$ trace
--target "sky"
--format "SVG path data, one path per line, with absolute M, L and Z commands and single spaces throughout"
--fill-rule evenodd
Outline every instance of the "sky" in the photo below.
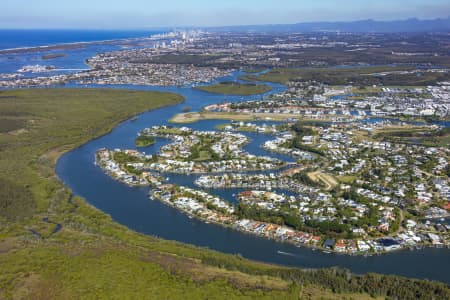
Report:
M 0 0 L 0 28 L 51 28 L 132 29 L 161 27 L 190 26 L 198 27 L 203 26 L 249 25 L 268 24 L 286 24 L 319 21 L 347 21 L 367 19 L 384 20 L 395 20 L 415 17 L 423 19 L 444 18 L 450 16 L 450 1 L 446 0 L 223 0 L 219 1 L 211 0 L 165 0 L 161 1 L 143 0 Z

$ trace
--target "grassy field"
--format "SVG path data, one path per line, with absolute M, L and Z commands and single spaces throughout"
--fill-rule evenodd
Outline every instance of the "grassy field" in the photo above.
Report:
M 241 132 L 256 132 L 256 128 L 254 127 L 244 126 L 240 126 L 236 128 L 236 131 Z M 218 130 L 222 131 L 225 130 L 226 127 L 231 126 L 231 123 L 226 123 L 222 124 L 219 124 L 215 126 L 215 129 Z
M 424 73 L 419 76 L 415 74 L 400 74 L 394 73 L 382 76 L 377 73 L 400 71 L 409 71 L 415 69 L 411 67 L 372 66 L 374 67 L 331 68 L 327 67 L 315 68 L 296 68 L 274 69 L 265 74 L 259 76 L 251 75 L 244 75 L 243 79 L 254 81 L 262 81 L 282 83 L 284 84 L 291 80 L 306 81 L 312 80 L 331 85 L 350 85 L 363 87 L 376 85 L 389 86 L 420 86 L 433 85 L 437 82 L 445 80 L 447 75 L 444 73 Z
M 262 94 L 271 91 L 271 87 L 267 85 L 261 84 L 243 84 L 231 82 L 224 82 L 216 84 L 207 86 L 200 86 L 195 88 L 195 89 L 212 93 L 222 94 L 235 95 L 243 95 L 243 96 L 247 95 Z
M 354 182 L 357 178 L 356 176 L 352 176 L 348 175 L 347 176 L 343 175 L 337 177 L 338 181 L 345 184 L 349 184 Z
M 412 126 L 410 127 L 398 127 L 384 128 L 380 130 L 376 130 L 374 133 L 374 138 L 380 140 L 386 140 L 401 143 L 422 145 L 432 147 L 450 147 L 450 130 L 447 128 L 437 130 L 433 130 L 429 128 L 418 126 Z
M 450 298 L 449 286 L 440 283 L 373 274 L 357 275 L 339 269 L 303 270 L 253 262 L 236 255 L 230 255 L 136 233 L 113 221 L 110 217 L 91 206 L 85 200 L 75 196 L 56 178 L 54 170 L 56 159 L 63 153 L 109 131 L 120 122 L 140 112 L 183 101 L 179 95 L 151 92 L 137 92 L 121 90 L 39 89 L 0 92 L 0 108 L 2 118 L 23 120 L 23 125 L 12 133 L 8 132 L 0 134 L 0 267 L 0 299 L 243 299 L 321 299 L 364 299 L 389 296 L 393 298 L 406 299 L 419 297 L 441 299 Z
M 177 123 L 181 124 L 186 123 L 193 123 L 202 120 L 212 119 L 223 120 L 246 121 L 255 121 L 259 120 L 276 121 L 283 121 L 287 119 L 295 119 L 300 120 L 306 122 L 325 122 L 331 119 L 332 115 L 324 116 L 324 119 L 319 120 L 301 116 L 297 114 L 257 113 L 247 113 L 225 112 L 193 112 L 189 113 L 181 113 L 177 114 L 169 120 L 172 123 Z
M 247 68 L 249 69 L 245 69 L 245 72 L 249 74 L 255 73 L 259 73 L 265 70 L 265 68 Z

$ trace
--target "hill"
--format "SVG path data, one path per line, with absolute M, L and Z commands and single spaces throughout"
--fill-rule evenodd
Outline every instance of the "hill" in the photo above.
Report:
M 283 32 L 324 32 L 328 31 L 341 32 L 366 33 L 376 32 L 379 33 L 396 33 L 419 32 L 448 32 L 450 29 L 450 17 L 427 20 L 423 20 L 414 18 L 403 20 L 382 21 L 372 20 L 363 20 L 347 22 L 311 22 L 291 24 L 279 24 L 257 25 L 235 26 L 219 27 L 213 28 L 210 30 L 221 31 L 248 31 Z

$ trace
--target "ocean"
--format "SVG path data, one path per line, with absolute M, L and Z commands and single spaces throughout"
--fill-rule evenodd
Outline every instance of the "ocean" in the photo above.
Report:
M 132 31 L 126 30 L 53 30 L 47 29 L 49 30 L 8 29 L 0 29 L 0 49 L 5 49 L 29 47 L 45 46 L 66 43 L 89 42 L 108 40 L 145 37 L 152 35 L 169 31 L 170 30 L 136 30 Z
M 38 52 L 31 51 L 0 54 L 0 74 L 14 73 L 21 68 L 28 65 L 52 65 L 59 71 L 55 71 L 40 73 L 33 73 L 29 72 L 25 74 L 27 77 L 48 76 L 66 73 L 70 73 L 89 68 L 85 63 L 86 59 L 95 55 L 98 53 L 119 50 L 123 48 L 118 44 L 88 44 L 78 48 L 56 49 L 45 49 Z M 85 42 L 94 42 L 99 41 L 149 37 L 156 34 L 164 33 L 170 31 L 140 30 L 131 31 L 109 30 L 3 30 L 0 29 L 0 50 L 44 46 L 49 46 Z M 54 59 L 44 59 L 42 56 L 48 54 L 64 54 L 64 57 L 58 57 Z

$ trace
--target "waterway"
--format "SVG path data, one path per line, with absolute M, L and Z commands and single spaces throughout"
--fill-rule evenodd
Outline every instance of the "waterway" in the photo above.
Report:
M 137 133 L 144 128 L 155 125 L 167 124 L 168 119 L 188 105 L 194 112 L 205 105 L 227 101 L 236 101 L 259 99 L 261 95 L 244 97 L 217 95 L 195 90 L 190 87 L 149 87 L 125 85 L 117 86 L 98 86 L 93 85 L 89 87 L 112 88 L 122 88 L 165 91 L 180 93 L 187 100 L 181 104 L 141 114 L 137 120 L 124 122 L 115 128 L 112 132 L 63 155 L 57 163 L 57 174 L 65 184 L 73 190 L 74 194 L 84 197 L 88 202 L 111 216 L 116 221 L 138 232 L 171 240 L 175 240 L 228 253 L 239 254 L 250 259 L 285 265 L 312 268 L 337 266 L 347 268 L 356 273 L 372 272 L 403 275 L 410 277 L 434 279 L 450 283 L 450 250 L 430 248 L 412 251 L 406 250 L 379 256 L 366 257 L 331 254 L 269 240 L 212 224 L 207 224 L 196 219 L 191 219 L 179 211 L 160 202 L 148 200 L 148 188 L 132 188 L 114 180 L 105 174 L 94 163 L 95 152 L 100 148 L 135 148 L 134 140 Z M 23 66 L 35 64 L 52 65 L 59 69 L 83 69 L 88 67 L 85 63 L 85 59 L 100 52 L 122 49 L 121 45 L 98 45 L 85 45 L 78 49 L 53 50 L 36 53 L 32 52 L 0 55 L 0 73 L 12 73 Z M 83 41 L 90 41 L 90 39 L 78 37 L 67 39 L 69 35 L 63 32 L 49 33 L 28 45 L 31 36 L 36 36 L 36 32 L 1 32 L 0 34 L 8 43 L 0 43 L 0 48 L 8 48 Z M 256 155 L 268 155 L 292 162 L 292 158 L 267 152 L 259 146 L 272 136 L 253 133 L 247 133 L 251 141 L 244 149 Z M 193 182 L 197 176 L 167 174 L 169 181 L 193 187 Z M 211 121 L 207 120 L 187 125 L 197 130 L 212 130 L 217 125 L 226 121 Z M 235 202 L 235 196 L 240 190 L 221 189 L 211 191 L 227 200 Z M 154 154 L 161 146 L 171 141 L 158 138 L 156 144 L 139 150 Z M 28 77 L 42 76 L 74 72 L 71 70 L 24 75 Z M 42 59 L 43 54 L 63 53 L 67 56 L 47 60 Z M 151 33 L 141 34 L 117 36 L 102 36 L 102 39 L 143 36 Z M 272 94 L 282 91 L 286 87 L 270 83 L 273 88 Z M 240 73 L 236 73 L 231 76 L 219 79 L 222 81 L 235 80 Z M 8 38 L 8 34 L 14 35 L 14 39 Z M 75 84 L 67 87 L 80 87 Z M 99 35 L 95 34 L 95 41 Z
M 450 283 L 450 251 L 446 249 L 427 248 L 413 251 L 407 250 L 376 256 L 365 257 L 323 253 L 306 248 L 302 248 L 247 234 L 231 229 L 189 218 L 179 211 L 160 202 L 148 199 L 148 188 L 137 188 L 129 187 L 112 179 L 94 164 L 95 152 L 101 147 L 128 149 L 135 148 L 134 141 L 137 133 L 144 128 L 156 125 L 168 124 L 167 120 L 187 106 L 195 111 L 206 105 L 228 101 L 240 101 L 260 98 L 262 96 L 229 96 L 213 94 L 195 90 L 190 87 L 161 87 L 121 86 L 108 86 L 108 88 L 126 88 L 175 92 L 185 97 L 185 103 L 144 113 L 138 116 L 137 120 L 123 122 L 108 134 L 92 141 L 62 156 L 57 163 L 57 174 L 66 185 L 72 189 L 75 194 L 86 198 L 88 202 L 111 216 L 116 221 L 136 231 L 170 240 L 175 240 L 228 253 L 239 254 L 250 259 L 272 263 L 299 267 L 316 268 L 337 266 L 347 268 L 356 273 L 372 272 L 403 275 L 409 277 L 433 279 Z M 251 141 L 245 148 L 248 152 L 259 155 L 268 155 L 289 161 L 293 158 L 266 152 L 260 145 L 273 136 L 246 132 Z M 196 176 L 166 174 L 170 182 L 192 186 Z M 207 120 L 186 125 L 198 130 L 213 130 L 216 125 L 226 121 Z M 233 194 L 239 193 L 239 189 L 233 190 L 214 190 L 210 191 L 230 201 L 235 201 Z M 140 150 L 149 154 L 158 151 L 159 147 L 171 142 L 165 139 L 157 139 L 155 144 Z M 270 93 L 275 93 L 284 90 L 284 85 L 270 84 L 273 89 Z M 234 80 L 240 73 L 236 72 L 231 76 L 221 78 L 220 81 Z

